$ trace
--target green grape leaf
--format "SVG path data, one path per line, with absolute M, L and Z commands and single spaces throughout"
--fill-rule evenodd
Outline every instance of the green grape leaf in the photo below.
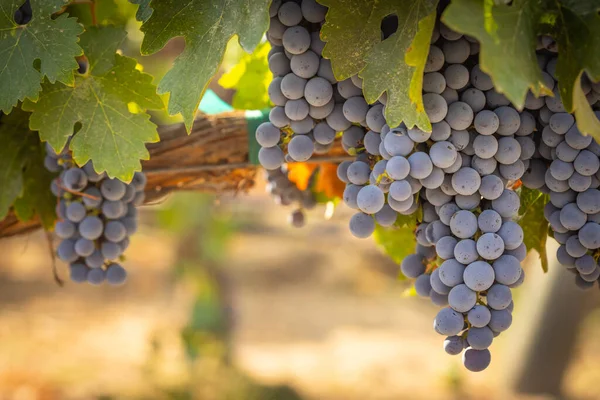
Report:
M 323 54 L 326 58 L 330 58 L 335 75 L 340 81 L 358 73 L 363 80 L 363 87 L 365 98 L 369 104 L 375 102 L 383 93 L 387 91 L 387 101 L 385 114 L 387 123 L 391 126 L 396 126 L 403 122 L 409 127 L 417 126 L 421 129 L 431 132 L 431 124 L 425 112 L 422 100 L 423 73 L 429 49 L 431 35 L 435 24 L 437 0 L 392 0 L 388 1 L 364 0 L 320 0 L 322 4 L 330 7 L 326 21 L 321 30 L 321 37 L 326 43 Z M 381 41 L 381 22 L 388 15 L 396 15 L 398 19 L 398 30 L 385 40 Z
M 77 43 L 79 34 L 84 30 L 75 18 L 69 18 L 67 14 L 63 14 L 54 19 L 50 18 L 52 14 L 60 10 L 69 1 L 63 0 L 31 0 L 32 17 L 27 25 L 17 25 L 12 17 L 24 1 L 18 0 L 0 0 L 0 110 L 8 113 L 18 102 L 27 98 L 36 100 L 41 89 L 41 82 L 45 77 L 51 82 L 61 82 L 67 85 L 72 85 L 74 81 L 73 71 L 78 68 L 75 57 L 82 54 L 82 50 Z M 39 69 L 33 64 L 39 60 Z
M 224 0 L 216 2 L 199 0 L 192 0 L 185 2 L 152 2 L 154 12 L 141 28 L 145 35 L 141 48 L 142 54 L 152 54 L 163 48 L 170 39 L 181 36 L 185 37 L 186 45 L 184 51 L 178 56 L 172 67 L 158 84 L 159 94 L 170 93 L 168 108 L 170 114 L 181 113 L 188 131 L 190 130 L 202 96 L 221 62 L 228 42 L 236 34 L 241 46 L 249 54 L 259 44 L 269 24 L 268 8 L 271 0 Z
M 17 217 L 22 220 L 28 220 L 37 212 L 46 228 L 50 228 L 54 220 L 54 200 L 49 189 L 52 175 L 45 170 L 43 161 L 45 152 L 37 136 L 29 130 L 28 125 L 29 114 L 16 108 L 11 114 L 3 116 L 0 121 L 0 138 L 3 144 L 0 148 L 0 195 L 0 220 L 6 216 L 10 208 L 14 204 Z
M 536 58 L 536 47 L 540 21 L 545 11 L 539 1 L 521 0 L 514 0 L 512 5 L 501 5 L 492 7 L 491 11 L 495 29 L 489 32 L 489 17 L 484 9 L 484 0 L 454 0 L 446 9 L 442 17 L 443 22 L 453 29 L 478 39 L 481 45 L 480 52 L 480 68 L 491 76 L 496 91 L 502 93 L 518 108 L 523 108 L 528 89 L 538 96 L 542 94 L 551 95 L 551 90 L 544 86 L 542 75 Z
M 600 122 L 593 112 L 581 87 L 581 77 L 584 70 L 593 81 L 600 81 L 600 3 L 591 1 L 563 0 L 557 3 L 557 23 L 555 36 L 559 46 L 559 55 L 556 70 L 561 98 L 567 110 L 574 112 L 578 127 L 582 133 L 593 135 L 596 140 L 600 140 Z
M 139 6 L 136 15 L 136 19 L 141 22 L 145 22 L 149 19 L 153 12 L 153 10 L 150 6 L 150 1 L 152 0 L 131 0 L 129 1 L 133 4 L 137 4 Z
M 548 223 L 544 216 L 544 206 L 549 200 L 549 196 L 539 191 L 522 187 L 520 190 L 520 199 L 521 203 L 519 211 L 519 218 L 518 222 L 524 233 L 524 242 L 528 251 L 535 250 L 539 255 L 544 272 L 548 272 L 548 259 L 546 251 L 546 246 L 548 227 Z
M 59 83 L 45 83 L 38 102 L 25 101 L 23 108 L 32 112 L 30 120 L 30 129 L 39 131 L 41 140 L 48 142 L 57 151 L 63 149 L 76 124 L 81 124 L 81 129 L 76 132 L 69 145 L 77 164 L 82 165 L 92 159 L 97 172 L 106 171 L 108 175 L 126 181 L 130 181 L 135 171 L 141 170 L 140 159 L 148 159 L 149 155 L 144 143 L 158 142 L 159 138 L 154 124 L 149 121 L 149 115 L 145 113 L 133 113 L 129 108 L 158 109 L 163 107 L 162 101 L 156 93 L 151 76 L 136 70 L 136 60 L 114 54 L 119 44 L 115 38 L 119 35 L 108 32 L 118 29 L 109 27 L 88 29 L 82 36 L 81 42 L 90 66 L 88 73 L 76 77 L 73 88 Z
M 34 139 L 30 147 L 30 151 L 32 159 L 25 168 L 23 172 L 23 193 L 21 197 L 17 198 L 13 206 L 15 213 L 19 220 L 24 221 L 31 220 L 35 215 L 39 216 L 43 227 L 48 231 L 53 228 L 56 217 L 56 199 L 53 194 L 49 189 L 52 181 L 55 175 L 47 170 L 44 166 L 43 162 L 46 152 L 42 143 L 30 132 Z
M 436 19 L 435 1 L 426 6 L 415 1 L 411 8 L 407 8 L 399 20 L 399 30 L 381 43 L 376 44 L 366 58 L 367 63 L 360 75 L 363 79 L 364 96 L 367 102 L 372 103 L 376 101 L 384 91 L 388 91 L 385 115 L 388 125 L 396 126 L 403 122 L 410 128 L 416 125 L 420 129 L 430 132 L 432 128 L 424 108 L 422 97 L 423 73 L 429 50 L 431 37 Z
M 383 227 L 377 224 L 375 229 L 374 236 L 375 241 L 382 249 L 395 263 L 400 264 L 405 257 L 414 252 L 416 244 L 415 232 L 417 221 L 417 215 L 413 214 L 407 216 L 399 215 L 395 224 L 391 227 Z M 405 279 L 400 272 L 399 279 Z
M 271 105 L 268 94 L 268 87 L 272 79 L 272 74 L 269 69 L 267 56 L 271 48 L 270 43 L 266 42 L 259 45 L 252 54 L 248 54 L 244 53 L 239 62 L 234 67 L 219 78 L 218 84 L 227 89 L 235 89 L 236 91 L 232 100 L 232 105 L 235 109 L 250 110 L 257 110 L 269 107 Z

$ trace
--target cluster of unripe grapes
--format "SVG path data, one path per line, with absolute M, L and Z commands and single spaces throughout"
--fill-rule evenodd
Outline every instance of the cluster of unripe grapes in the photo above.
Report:
M 137 216 L 137 207 L 143 203 L 146 180 L 144 173 L 136 172 L 132 181 L 127 184 L 117 179 L 106 178 L 105 173 L 97 174 L 91 161 L 80 168 L 74 163 L 67 145 L 61 153 L 57 153 L 48 145 L 45 167 L 52 172 L 60 172 L 59 176 L 52 181 L 51 191 L 57 198 L 56 212 L 58 217 L 54 231 L 56 236 L 61 239 L 56 252 L 58 258 L 69 264 L 70 280 L 78 283 L 87 282 L 93 285 L 99 285 L 105 282 L 112 285 L 122 284 L 127 278 L 126 270 L 119 264 L 130 242 L 129 237 L 136 232 L 138 223 Z

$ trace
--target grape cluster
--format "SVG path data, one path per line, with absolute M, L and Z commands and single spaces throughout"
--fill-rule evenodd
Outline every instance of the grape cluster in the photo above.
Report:
M 91 160 L 80 169 L 73 161 L 67 146 L 59 155 L 48 145 L 45 161 L 46 168 L 52 172 L 60 172 L 59 176 L 52 182 L 51 191 L 57 198 L 57 210 L 58 220 L 55 225 L 55 235 L 61 239 L 56 253 L 59 259 L 70 264 L 70 280 L 78 283 L 87 282 L 93 285 L 99 285 L 105 281 L 109 284 L 116 285 L 123 284 L 127 276 L 126 270 L 119 264 L 123 254 L 129 245 L 129 236 L 137 231 L 137 207 L 143 203 L 146 178 L 142 172 L 136 172 L 131 183 L 126 184 L 117 179 L 108 179 L 104 173 L 99 174 L 95 171 Z
M 556 73 L 558 47 L 550 37 L 542 37 L 539 42 L 538 51 L 538 62 L 543 71 L 544 84 L 553 91 L 554 96 L 541 96 L 537 98 L 530 93 L 524 106 L 535 114 L 539 128 L 534 137 L 537 143 L 535 157 L 523 178 L 523 184 L 527 187 L 540 190 L 550 195 L 550 202 L 545 205 L 544 214 L 550 225 L 554 237 L 560 244 L 557 254 L 558 261 L 576 275 L 575 280 L 578 287 L 591 288 L 600 276 L 600 268 L 597 261 L 600 253 L 600 145 L 590 136 L 585 136 L 579 131 L 574 116 L 566 112 L 560 98 Z M 581 87 L 592 107 L 598 108 L 600 96 L 600 84 L 592 84 L 584 73 Z M 600 112 L 596 111 L 596 116 L 600 119 Z
M 286 165 L 276 169 L 266 171 L 267 185 L 267 191 L 273 198 L 276 204 L 284 206 L 288 206 L 292 205 L 296 208 L 288 215 L 288 221 L 292 226 L 300 228 L 304 226 L 306 221 L 305 210 L 310 210 L 316 206 L 316 201 L 314 195 L 310 189 L 312 185 L 309 183 L 306 190 L 300 190 L 294 182 L 290 181 Z

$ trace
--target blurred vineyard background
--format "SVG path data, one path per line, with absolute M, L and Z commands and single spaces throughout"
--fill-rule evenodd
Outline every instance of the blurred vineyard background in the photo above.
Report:
M 559 386 L 565 399 L 600 399 L 600 311 L 593 308 L 600 298 L 597 288 L 573 300 L 575 309 L 557 309 L 555 323 L 542 336 L 560 338 L 564 332 L 577 332 L 574 350 L 569 344 L 526 339 L 536 326 L 536 305 L 544 294 L 547 281 L 535 256 L 526 260 L 527 281 L 516 293 L 514 327 L 495 342 L 491 369 L 478 375 L 463 370 L 460 360 L 442 352 L 442 338 L 431 329 L 436 307 L 415 297 L 405 296 L 410 283 L 397 280 L 398 267 L 371 240 L 355 240 L 346 229 L 350 211 L 341 204 L 327 221 L 324 205 L 310 211 L 305 229 L 290 228 L 286 221 L 289 210 L 274 204 L 260 179 L 250 193 L 215 197 L 198 193 L 179 193 L 158 204 L 141 209 L 141 227 L 128 250 L 125 265 L 130 274 L 128 283 L 120 288 L 79 286 L 70 282 L 61 288 L 52 279 L 50 252 L 43 232 L 0 241 L 0 400 L 111 399 L 292 400 L 483 399 L 546 399 L 552 396 L 516 394 L 510 391 L 516 380 L 543 379 L 543 375 L 514 377 L 515 360 L 523 359 L 532 345 L 553 347 L 537 351 L 548 354 L 546 365 L 539 365 L 539 370 L 567 368 L 562 382 L 549 382 L 548 387 Z M 260 88 L 268 82 L 264 45 L 255 57 L 243 55 L 236 42 L 231 43 L 221 71 L 210 88 L 236 108 L 263 108 L 268 100 Z M 115 13 L 128 22 L 129 39 L 123 51 L 138 58 L 157 81 L 183 47 L 183 41 L 173 40 L 160 53 L 146 58 L 138 54 L 141 32 L 133 17 L 136 8 L 124 0 L 99 2 L 98 19 Z M 573 327 L 567 315 L 586 314 L 582 324 Z M 562 345 L 569 351 L 570 359 L 552 359 Z M 157 123 L 174 123 L 179 119 L 163 115 L 153 115 Z M 88 7 L 77 4 L 73 10 L 85 18 Z M 560 284 L 574 286 L 568 275 Z M 59 264 L 59 273 L 66 278 L 66 267 Z

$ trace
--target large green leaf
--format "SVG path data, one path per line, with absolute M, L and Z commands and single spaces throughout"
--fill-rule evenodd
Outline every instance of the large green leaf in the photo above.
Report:
M 545 0 L 515 0 L 512 5 L 501 5 L 492 7 L 491 11 L 495 28 L 492 32 L 487 29 L 489 21 L 484 8 L 485 0 L 453 0 L 442 16 L 443 21 L 453 29 L 477 38 L 481 42 L 480 59 L 480 69 L 491 75 L 496 91 L 504 94 L 518 109 L 523 107 L 529 89 L 537 96 L 541 94 L 553 94 L 550 90 L 544 86 L 540 68 L 537 61 L 536 48 L 539 25 L 545 10 L 541 5 Z
M 170 93 L 168 109 L 170 114 L 182 113 L 186 128 L 190 130 L 203 93 L 221 63 L 227 43 L 234 35 L 238 36 L 240 44 L 244 50 L 250 53 L 260 42 L 269 24 L 268 8 L 271 0 L 229 0 L 215 1 L 191 0 L 186 2 L 164 1 L 152 1 L 153 13 L 141 28 L 145 35 L 141 49 L 143 54 L 152 54 L 164 47 L 168 41 L 175 37 L 184 36 L 186 43 L 185 49 L 176 59 L 171 70 L 164 76 L 158 86 L 159 93 Z
M 45 227 L 50 227 L 54 219 L 54 204 L 50 190 L 51 173 L 39 171 L 44 169 L 44 152 L 43 147 L 35 134 L 29 130 L 28 125 L 29 114 L 16 108 L 11 114 L 3 116 L 0 121 L 0 138 L 3 144 L 0 148 L 0 205 L 0 219 L 4 218 L 14 203 L 18 218 L 25 220 L 30 219 L 36 212 L 40 214 Z
M 581 77 L 584 70 L 593 81 L 600 81 L 600 15 L 600 1 L 563 0 L 557 3 L 557 31 L 556 36 L 559 46 L 559 56 L 557 66 L 557 75 L 562 100 L 567 110 L 574 111 L 578 127 L 582 132 L 593 135 L 596 139 L 600 141 L 600 122 L 593 113 L 581 88 Z
M 23 4 L 23 0 L 0 0 L 0 110 L 8 113 L 18 102 L 27 98 L 36 100 L 41 89 L 41 82 L 45 76 L 52 83 L 58 81 L 71 86 L 74 80 L 73 71 L 79 67 L 74 57 L 81 55 L 82 51 L 77 42 L 78 36 L 83 30 L 76 20 L 64 14 L 52 20 L 51 15 L 62 8 L 69 1 L 63 0 L 31 0 L 32 18 L 27 25 L 17 25 L 13 18 L 15 11 Z M 39 59 L 39 68 L 33 65 Z
M 548 227 L 548 223 L 544 216 L 544 207 L 550 197 L 539 191 L 522 187 L 520 190 L 520 198 L 521 204 L 519 212 L 519 224 L 523 230 L 524 234 L 524 242 L 528 251 L 535 250 L 539 255 L 544 272 L 548 272 L 548 260 L 546 250 L 546 246 Z
M 431 126 L 423 107 L 421 90 L 424 66 L 428 55 L 430 39 L 435 21 L 435 11 L 438 0 L 391 0 L 387 1 L 367 0 L 319 0 L 329 8 L 326 21 L 321 31 L 321 37 L 326 43 L 323 53 L 326 58 L 330 58 L 335 76 L 341 80 L 358 73 L 363 79 L 363 87 L 366 100 L 371 103 L 377 100 L 383 93 L 387 91 L 386 120 L 390 126 L 395 126 L 403 122 L 410 127 L 415 125 L 424 130 L 431 131 Z M 381 41 L 381 22 L 387 15 L 396 15 L 398 19 L 398 31 L 386 39 Z
M 580 86 L 583 72 L 595 81 L 600 81 L 600 2 L 593 0 L 516 0 L 510 5 L 491 6 L 488 0 L 454 0 L 447 8 L 442 18 L 444 22 L 457 31 L 473 36 L 481 42 L 480 61 L 481 68 L 490 75 L 498 92 L 504 93 L 509 100 L 518 107 L 522 108 L 528 90 L 532 90 L 535 95 L 550 94 L 547 88 L 543 85 L 541 73 L 535 54 L 537 37 L 542 34 L 551 34 L 559 44 L 557 75 L 561 97 L 567 111 L 575 113 L 579 129 L 584 133 L 592 135 L 600 141 L 600 122 L 594 115 Z
M 144 143 L 159 141 L 155 125 L 149 121 L 149 115 L 145 113 L 134 113 L 129 110 L 132 103 L 142 109 L 153 108 L 160 109 L 163 105 L 151 82 L 152 77 L 137 70 L 135 60 L 115 54 L 119 44 L 118 37 L 124 35 L 115 33 L 116 28 L 92 28 L 82 35 L 81 42 L 90 66 L 90 71 L 85 75 L 77 76 L 73 88 L 59 83 L 54 84 L 46 83 L 37 103 L 27 101 L 22 108 L 33 112 L 30 121 L 30 128 L 39 131 L 41 140 L 48 142 L 57 152 L 63 148 L 77 123 L 81 123 L 81 128 L 74 136 L 70 144 L 74 159 L 80 166 L 92 159 L 97 172 L 106 171 L 109 176 L 128 181 L 132 178 L 134 172 L 141 170 L 140 159 L 148 159 L 149 155 Z

